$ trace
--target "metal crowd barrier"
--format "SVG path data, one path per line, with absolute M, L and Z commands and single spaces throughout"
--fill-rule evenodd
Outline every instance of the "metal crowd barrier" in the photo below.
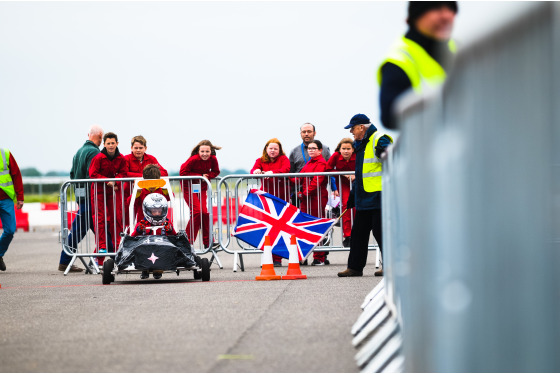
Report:
M 290 173 L 229 175 L 222 178 L 217 187 L 218 204 L 225 204 L 218 208 L 218 240 L 221 248 L 226 252 L 234 255 L 233 264 L 233 272 L 237 271 L 238 267 L 244 272 L 243 255 L 248 254 L 262 254 L 261 250 L 255 248 L 233 237 L 234 225 L 229 222 L 236 222 L 239 210 L 251 189 L 258 189 L 263 190 L 284 200 L 298 205 L 304 211 L 321 218 L 333 218 L 333 212 L 330 205 L 324 206 L 319 202 L 332 196 L 332 177 L 335 178 L 341 206 L 346 197 L 341 186 L 346 175 L 353 175 L 355 172 L 326 172 L 322 173 Z M 297 193 L 305 183 L 309 183 L 313 178 L 323 177 L 327 178 L 328 189 L 319 192 L 317 203 L 311 203 L 307 201 L 302 205 L 298 203 Z M 341 218 L 339 226 L 335 226 L 322 243 L 316 247 L 313 251 L 322 252 L 350 251 L 348 247 L 343 247 L 342 243 L 344 235 L 342 228 L 344 223 Z M 377 244 L 372 240 L 369 247 L 370 250 L 376 250 L 376 268 L 381 265 L 381 257 Z M 350 224 L 354 223 L 352 210 L 345 213 L 350 216 Z M 343 213 L 342 206 L 339 214 Z M 224 213 L 229 215 L 224 218 Z
M 71 180 L 64 183 L 60 190 L 61 232 L 61 242 L 64 252 L 73 258 L 64 274 L 68 273 L 71 265 L 78 259 L 86 266 L 86 273 L 100 272 L 95 258 L 115 255 L 123 232 L 131 233 L 134 228 L 135 219 L 129 217 L 129 206 L 125 203 L 133 191 L 134 182 L 143 178 L 122 178 L 118 179 L 95 179 Z M 180 176 L 178 177 L 163 177 L 171 187 L 169 193 L 171 201 L 170 217 L 176 231 L 185 230 L 189 238 L 193 238 L 197 222 L 202 231 L 205 226 L 209 234 L 209 243 L 204 245 L 201 232 L 192 244 L 198 255 L 212 252 L 211 262 L 215 260 L 219 267 L 223 268 L 216 251 L 214 240 L 213 205 L 213 192 L 218 181 L 214 181 L 214 188 L 207 178 L 195 176 Z M 207 207 L 207 214 L 200 214 L 191 220 L 191 213 L 195 213 L 191 208 L 195 204 L 202 208 Z M 119 188 L 110 190 L 104 187 L 109 182 L 115 182 Z M 203 195 L 201 191 L 203 184 L 207 189 L 206 201 L 202 200 Z M 132 205 L 135 197 L 130 197 Z M 107 251 L 100 254 L 100 249 Z
M 397 109 L 402 131 L 383 168 L 384 283 L 364 300 L 364 312 L 352 330 L 358 350 L 356 360 L 364 372 L 560 372 L 560 271 L 560 104 L 560 46 L 560 6 L 553 1 L 527 4 L 526 9 L 461 50 L 449 78 L 441 89 L 421 97 L 404 96 Z
M 201 232 L 192 244 L 198 254 L 212 253 L 212 260 L 223 268 L 217 253 L 221 251 L 234 255 L 232 271 L 236 272 L 239 267 L 244 271 L 243 254 L 262 254 L 261 250 L 253 247 L 235 238 L 233 234 L 240 208 L 251 189 L 268 189 L 268 192 L 285 200 L 299 205 L 302 210 L 320 218 L 336 218 L 332 203 L 323 206 L 324 200 L 333 199 L 331 182 L 336 182 L 339 201 L 338 214 L 344 213 L 343 204 L 349 191 L 342 187 L 347 175 L 353 175 L 355 172 L 330 172 L 328 173 L 301 173 L 263 174 L 230 175 L 216 178 L 210 181 L 203 177 L 192 176 L 184 177 L 167 177 L 161 178 L 169 182 L 172 196 L 170 213 L 176 230 L 186 230 L 188 237 L 193 239 L 197 225 L 187 224 L 195 221 L 191 219 L 193 205 L 208 207 L 206 218 L 201 214 L 195 217 Z M 65 273 L 76 260 L 80 260 L 86 267 L 86 272 L 99 272 L 98 266 L 94 258 L 115 255 L 122 232 L 131 233 L 134 228 L 135 221 L 130 219 L 129 208 L 125 203 L 133 192 L 134 182 L 143 178 L 121 178 L 123 179 L 70 180 L 62 185 L 60 193 L 61 217 L 61 240 L 63 251 L 73 258 Z M 314 251 L 325 252 L 349 251 L 349 247 L 343 247 L 344 231 L 344 224 L 349 237 L 354 216 L 353 210 L 349 210 L 339 222 Z M 327 178 L 327 190 L 319 189 L 317 201 L 301 203 L 296 196 L 302 185 L 320 177 Z M 381 266 L 381 258 L 379 248 L 371 236 L 369 249 L 376 251 L 375 263 L 377 268 Z M 117 190 L 108 191 L 100 186 L 108 182 L 117 182 L 121 187 Z M 202 227 L 207 227 L 210 239 L 208 245 L 203 242 Z M 106 238 L 106 252 L 100 253 L 101 245 L 98 239 L 100 235 Z M 206 201 L 202 201 L 202 184 L 206 184 L 207 192 Z M 187 182 L 192 187 L 186 188 Z

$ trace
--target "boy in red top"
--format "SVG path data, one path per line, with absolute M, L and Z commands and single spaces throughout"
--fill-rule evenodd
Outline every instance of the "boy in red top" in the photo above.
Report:
M 324 217 L 323 211 L 328 201 L 328 193 L 327 188 L 328 179 L 324 176 L 316 176 L 314 177 L 292 178 L 293 182 L 301 183 L 302 187 L 300 192 L 298 192 L 298 197 L 301 201 L 300 206 L 301 211 L 317 217 Z M 307 148 L 310 158 L 303 168 L 301 169 L 300 173 L 313 173 L 326 172 L 327 165 L 322 155 L 322 151 L 323 147 L 321 141 L 314 140 L 309 143 Z M 313 252 L 313 256 L 314 260 L 312 265 L 324 265 L 329 263 L 326 260 L 326 252 Z
M 184 198 L 190 209 L 191 218 L 186 229 L 191 243 L 195 243 L 202 220 L 203 244 L 208 249 L 210 245 L 209 220 L 209 215 L 207 203 L 207 186 L 205 182 L 197 180 L 192 181 L 186 181 L 182 183 L 183 192 Z M 214 152 L 222 147 L 215 146 L 208 140 L 203 140 L 192 150 L 190 158 L 180 167 L 180 176 L 203 176 L 210 180 L 218 176 L 220 172 L 218 162 Z M 193 184 L 201 184 L 200 191 L 192 191 Z
M 355 158 L 353 140 L 349 138 L 344 138 L 339 143 L 334 153 L 328 161 L 327 164 L 327 171 L 329 172 L 338 171 L 355 171 Z M 354 175 L 343 175 L 337 177 L 338 185 L 339 189 L 334 192 L 336 196 L 341 196 L 342 212 L 346 210 L 348 200 L 350 193 L 351 184 L 354 179 Z M 354 210 L 350 212 L 346 212 L 342 217 L 343 241 L 343 247 L 350 247 L 351 225 Z M 334 184 L 332 189 L 335 189 Z
M 279 140 L 275 138 L 268 141 L 264 147 L 262 157 L 258 158 L 250 172 L 252 174 L 262 174 L 285 173 L 290 173 L 290 161 L 283 151 L 282 146 Z M 284 178 L 267 178 L 262 180 L 262 184 L 263 190 L 286 201 L 289 197 L 289 193 Z
M 125 156 L 124 156 L 127 164 L 128 172 L 128 177 L 143 177 L 143 170 L 148 165 L 154 164 L 159 166 L 160 174 L 162 176 L 168 176 L 167 170 L 161 166 L 155 157 L 146 153 L 147 147 L 147 141 L 141 134 L 132 138 L 131 143 L 131 153 Z M 124 187 L 125 199 L 128 200 L 133 186 L 130 182 L 125 182 Z M 125 215 L 125 225 L 129 225 L 128 219 L 128 215 Z
M 123 230 L 123 211 L 122 203 L 123 199 L 121 182 L 112 182 L 92 183 L 91 190 L 92 207 L 94 208 L 94 221 L 97 243 L 97 249 L 99 249 L 99 253 L 106 253 L 109 247 L 113 252 L 120 242 L 120 234 Z M 103 136 L 104 146 L 103 150 L 92 159 L 89 169 L 89 179 L 116 178 L 125 178 L 127 175 L 127 167 L 125 159 L 120 153 L 118 149 L 118 138 L 116 134 L 109 132 Z M 99 266 L 103 264 L 104 257 L 98 257 Z M 110 235 L 108 244 L 106 234 Z M 112 248 L 113 243 L 116 247 Z

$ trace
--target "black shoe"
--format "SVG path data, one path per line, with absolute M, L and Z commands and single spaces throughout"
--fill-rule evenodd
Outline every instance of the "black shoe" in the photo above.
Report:
M 3 257 L 0 257 L 0 270 L 2 271 L 6 271 L 6 266 L 3 260 Z
M 346 237 L 344 238 L 342 243 L 343 247 L 349 248 L 351 243 L 351 237 Z
M 140 278 L 141 279 L 148 279 L 149 277 L 149 272 L 147 271 L 142 271 Z
M 156 280 L 161 278 L 162 277 L 162 273 L 164 272 L 160 271 L 154 271 L 153 274 L 153 278 L 156 279 Z
M 325 262 L 321 261 L 317 259 L 314 259 L 311 265 L 312 266 L 321 266 L 325 265 Z
M 308 266 L 308 259 L 305 259 L 305 261 L 301 262 L 300 263 L 301 266 Z
M 330 265 L 330 261 L 326 258 L 325 257 L 324 264 L 325 265 Z
M 358 271 L 348 268 L 346 270 L 338 273 L 338 276 L 341 277 L 349 277 L 362 276 L 363 274 L 363 272 L 362 271 Z
M 276 267 L 282 267 L 282 262 L 280 261 L 273 261 L 273 266 Z

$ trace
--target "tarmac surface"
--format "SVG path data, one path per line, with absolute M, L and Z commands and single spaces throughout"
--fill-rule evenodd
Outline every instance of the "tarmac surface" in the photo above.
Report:
M 177 274 L 167 273 L 159 280 L 140 280 L 138 275 L 118 275 L 111 285 L 102 285 L 101 275 L 71 273 L 66 276 L 57 270 L 61 247 L 58 241 L 58 232 L 46 231 L 27 233 L 18 231 L 4 259 L 7 266 L 7 272 L 0 272 L 0 372 L 359 372 L 354 359 L 356 351 L 351 344 L 351 327 L 361 313 L 360 306 L 364 298 L 382 278 L 374 276 L 374 252 L 370 252 L 363 277 L 339 278 L 336 273 L 346 268 L 347 252 L 330 252 L 330 266 L 304 266 L 301 271 L 308 276 L 308 280 L 272 281 L 254 281 L 260 270 L 260 255 L 244 255 L 245 271 L 232 272 L 233 256 L 221 251 L 219 256 L 224 268 L 220 269 L 213 263 L 210 282 L 194 280 L 191 272 Z M 275 268 L 278 274 L 285 274 L 288 265 L 286 260 L 282 268 Z

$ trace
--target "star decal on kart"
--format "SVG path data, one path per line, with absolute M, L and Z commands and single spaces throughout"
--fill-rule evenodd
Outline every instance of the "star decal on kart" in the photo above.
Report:
M 152 253 L 151 257 L 148 258 L 148 260 L 152 261 L 153 264 L 155 264 L 155 261 L 160 258 L 154 255 L 156 254 Z

